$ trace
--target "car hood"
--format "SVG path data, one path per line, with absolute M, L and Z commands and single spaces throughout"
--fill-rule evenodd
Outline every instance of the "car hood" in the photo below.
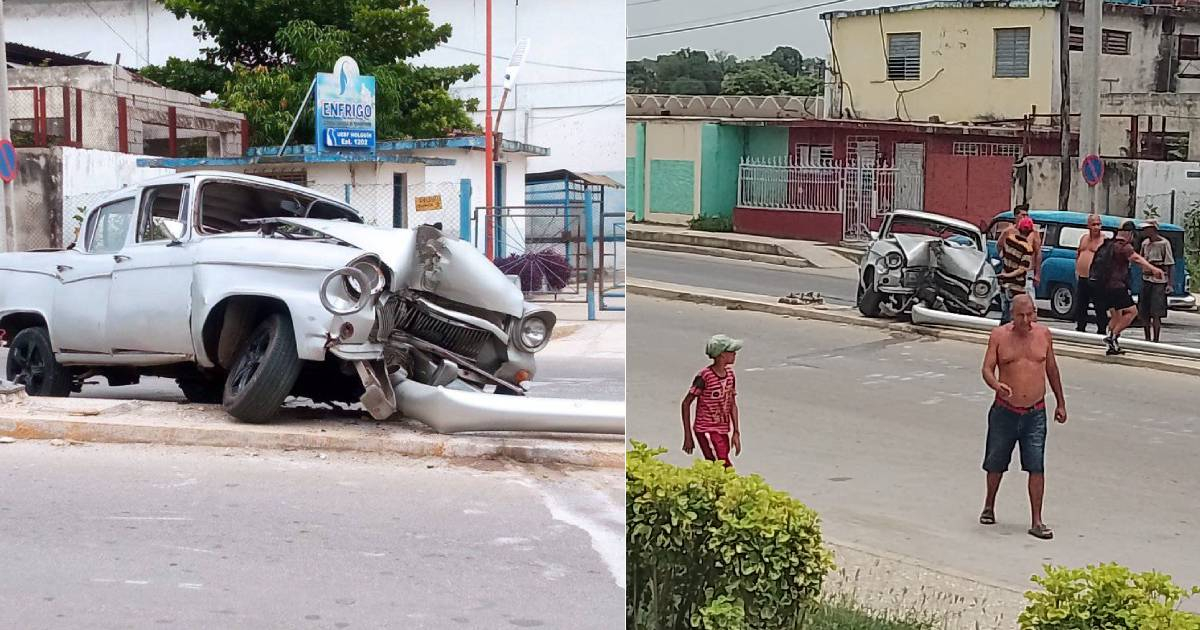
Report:
M 971 246 L 957 244 L 934 236 L 906 234 L 891 235 L 894 243 L 904 254 L 908 265 L 927 266 L 932 265 L 930 245 L 935 242 L 943 243 L 940 267 L 945 271 L 957 277 L 968 279 L 974 279 L 980 276 L 981 272 L 986 275 L 985 269 L 990 269 L 985 253 Z
M 433 226 L 423 226 L 414 230 L 402 228 L 382 228 L 344 221 L 301 218 L 279 218 L 280 223 L 296 226 L 331 237 L 352 246 L 377 255 L 394 275 L 393 290 L 406 288 L 428 292 L 453 301 L 517 317 L 524 314 L 524 300 L 521 290 L 470 243 L 447 236 Z

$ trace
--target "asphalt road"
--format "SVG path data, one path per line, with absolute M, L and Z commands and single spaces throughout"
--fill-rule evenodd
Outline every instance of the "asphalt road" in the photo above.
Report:
M 330 453 L 324 460 L 309 452 L 251 454 L 238 450 L 105 445 L 63 446 L 24 441 L 0 446 L 0 627 L 37 629 L 112 628 L 590 628 L 606 630 L 624 623 L 623 488 L 619 471 L 564 472 L 493 464 L 490 470 L 455 467 L 443 462 Z
M 737 364 L 744 451 L 734 462 L 740 472 L 757 474 L 818 510 L 830 538 L 918 558 L 924 562 L 1026 589 L 1044 562 L 1071 565 L 1116 561 L 1138 569 L 1157 569 L 1171 574 L 1182 584 L 1200 584 L 1200 475 L 1200 412 L 1194 377 L 1063 358 L 1061 362 L 1071 417 L 1067 424 L 1049 427 L 1045 519 L 1056 531 L 1056 540 L 1045 542 L 1028 537 L 1029 515 L 1023 476 L 1014 457 L 1013 471 L 1001 487 L 995 527 L 977 525 L 985 488 L 981 460 L 991 394 L 979 377 L 984 348 L 978 344 L 891 336 L 882 331 L 633 296 L 629 311 L 628 429 L 630 438 L 672 449 L 666 459 L 684 465 L 679 403 L 694 374 L 707 363 L 702 347 L 709 336 L 720 331 L 747 340 Z
M 722 290 L 765 295 L 776 299 L 792 292 L 815 291 L 821 293 L 827 303 L 846 306 L 854 306 L 857 275 L 857 268 L 830 269 L 792 268 L 769 264 L 740 261 L 701 255 L 654 251 L 632 248 L 630 254 L 631 275 L 635 278 Z M 1164 322 L 1161 340 L 1166 343 L 1200 347 L 1200 314 L 1172 310 Z M 1060 321 L 1043 312 L 1042 322 L 1055 328 L 1074 329 L 1073 322 Z M 1143 331 L 1139 328 L 1123 333 L 1125 339 L 1143 339 Z M 999 312 L 993 312 L 990 317 L 999 320 Z M 1088 332 L 1094 332 L 1094 325 L 1089 325 Z

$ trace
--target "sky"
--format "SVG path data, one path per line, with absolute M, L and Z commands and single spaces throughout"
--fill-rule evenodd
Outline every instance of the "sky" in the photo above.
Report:
M 828 40 L 820 14 L 826 11 L 859 9 L 886 5 L 903 4 L 903 0 L 844 0 L 832 5 L 764 19 L 682 33 L 627 40 L 627 55 L 630 60 L 650 58 L 684 48 L 709 51 L 724 50 L 742 58 L 768 54 L 778 46 L 790 46 L 797 49 L 805 56 L 824 57 L 828 51 Z M 769 13 L 821 3 L 830 0 L 794 0 L 790 2 L 775 0 L 746 0 L 732 3 L 727 0 L 627 0 L 627 35 L 633 35 Z

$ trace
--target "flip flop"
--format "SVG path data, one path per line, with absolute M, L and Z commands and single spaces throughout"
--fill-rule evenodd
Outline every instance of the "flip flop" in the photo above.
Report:
M 981 513 L 979 520 L 980 524 L 985 525 L 992 525 L 996 523 L 996 521 L 993 509 L 984 509 Z
M 1044 524 L 1040 524 L 1031 528 L 1027 531 L 1030 535 L 1043 540 L 1049 540 L 1053 539 L 1053 533 L 1051 529 Z

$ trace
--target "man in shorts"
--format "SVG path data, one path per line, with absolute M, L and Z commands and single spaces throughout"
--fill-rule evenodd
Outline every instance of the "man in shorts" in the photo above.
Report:
M 1151 220 L 1142 227 L 1146 238 L 1141 246 L 1141 255 L 1150 263 L 1163 271 L 1164 275 L 1161 280 L 1148 275 L 1144 276 L 1138 303 L 1139 316 L 1143 324 L 1146 341 L 1159 342 L 1163 320 L 1167 315 L 1168 305 L 1169 283 L 1175 263 L 1171 243 L 1159 233 L 1157 221 Z
M 718 333 L 707 342 L 706 353 L 713 362 L 699 372 L 694 379 L 691 387 L 683 400 L 681 409 L 684 435 L 683 451 L 688 454 L 692 454 L 697 441 L 706 460 L 723 462 L 726 468 L 733 468 L 729 453 L 731 447 L 739 456 L 741 450 L 739 416 L 736 401 L 736 380 L 732 367 L 736 359 L 736 353 L 742 348 L 743 342 Z M 695 422 L 691 422 L 692 408 L 694 401 L 696 405 Z
M 1129 266 L 1131 262 L 1141 267 L 1148 276 L 1160 280 L 1164 277 L 1162 271 L 1151 264 L 1134 250 L 1132 242 L 1135 225 L 1132 221 L 1126 221 L 1122 225 L 1114 240 L 1111 253 L 1108 257 L 1106 268 L 1102 270 L 1102 280 L 1107 279 L 1104 283 L 1102 302 L 1109 310 L 1109 334 L 1105 339 L 1108 355 L 1124 354 L 1119 345 L 1120 334 L 1129 327 L 1137 316 L 1137 310 L 1129 286 L 1130 271 Z
M 1061 379 L 1054 353 L 1050 329 L 1035 322 L 1035 305 L 1030 295 L 1020 295 L 1013 301 L 1013 322 L 991 331 L 982 371 L 984 381 L 996 394 L 989 416 L 983 469 L 986 473 L 986 494 L 984 508 L 979 518 L 981 525 L 995 524 L 995 500 L 1004 473 L 1008 470 L 1014 448 L 1019 445 L 1021 466 L 1027 473 L 1031 512 L 1030 535 L 1045 540 L 1053 539 L 1053 531 L 1042 521 L 1042 505 L 1044 494 L 1044 449 L 1047 430 L 1045 396 L 1047 379 L 1056 401 L 1055 419 L 1059 424 L 1068 421 Z

